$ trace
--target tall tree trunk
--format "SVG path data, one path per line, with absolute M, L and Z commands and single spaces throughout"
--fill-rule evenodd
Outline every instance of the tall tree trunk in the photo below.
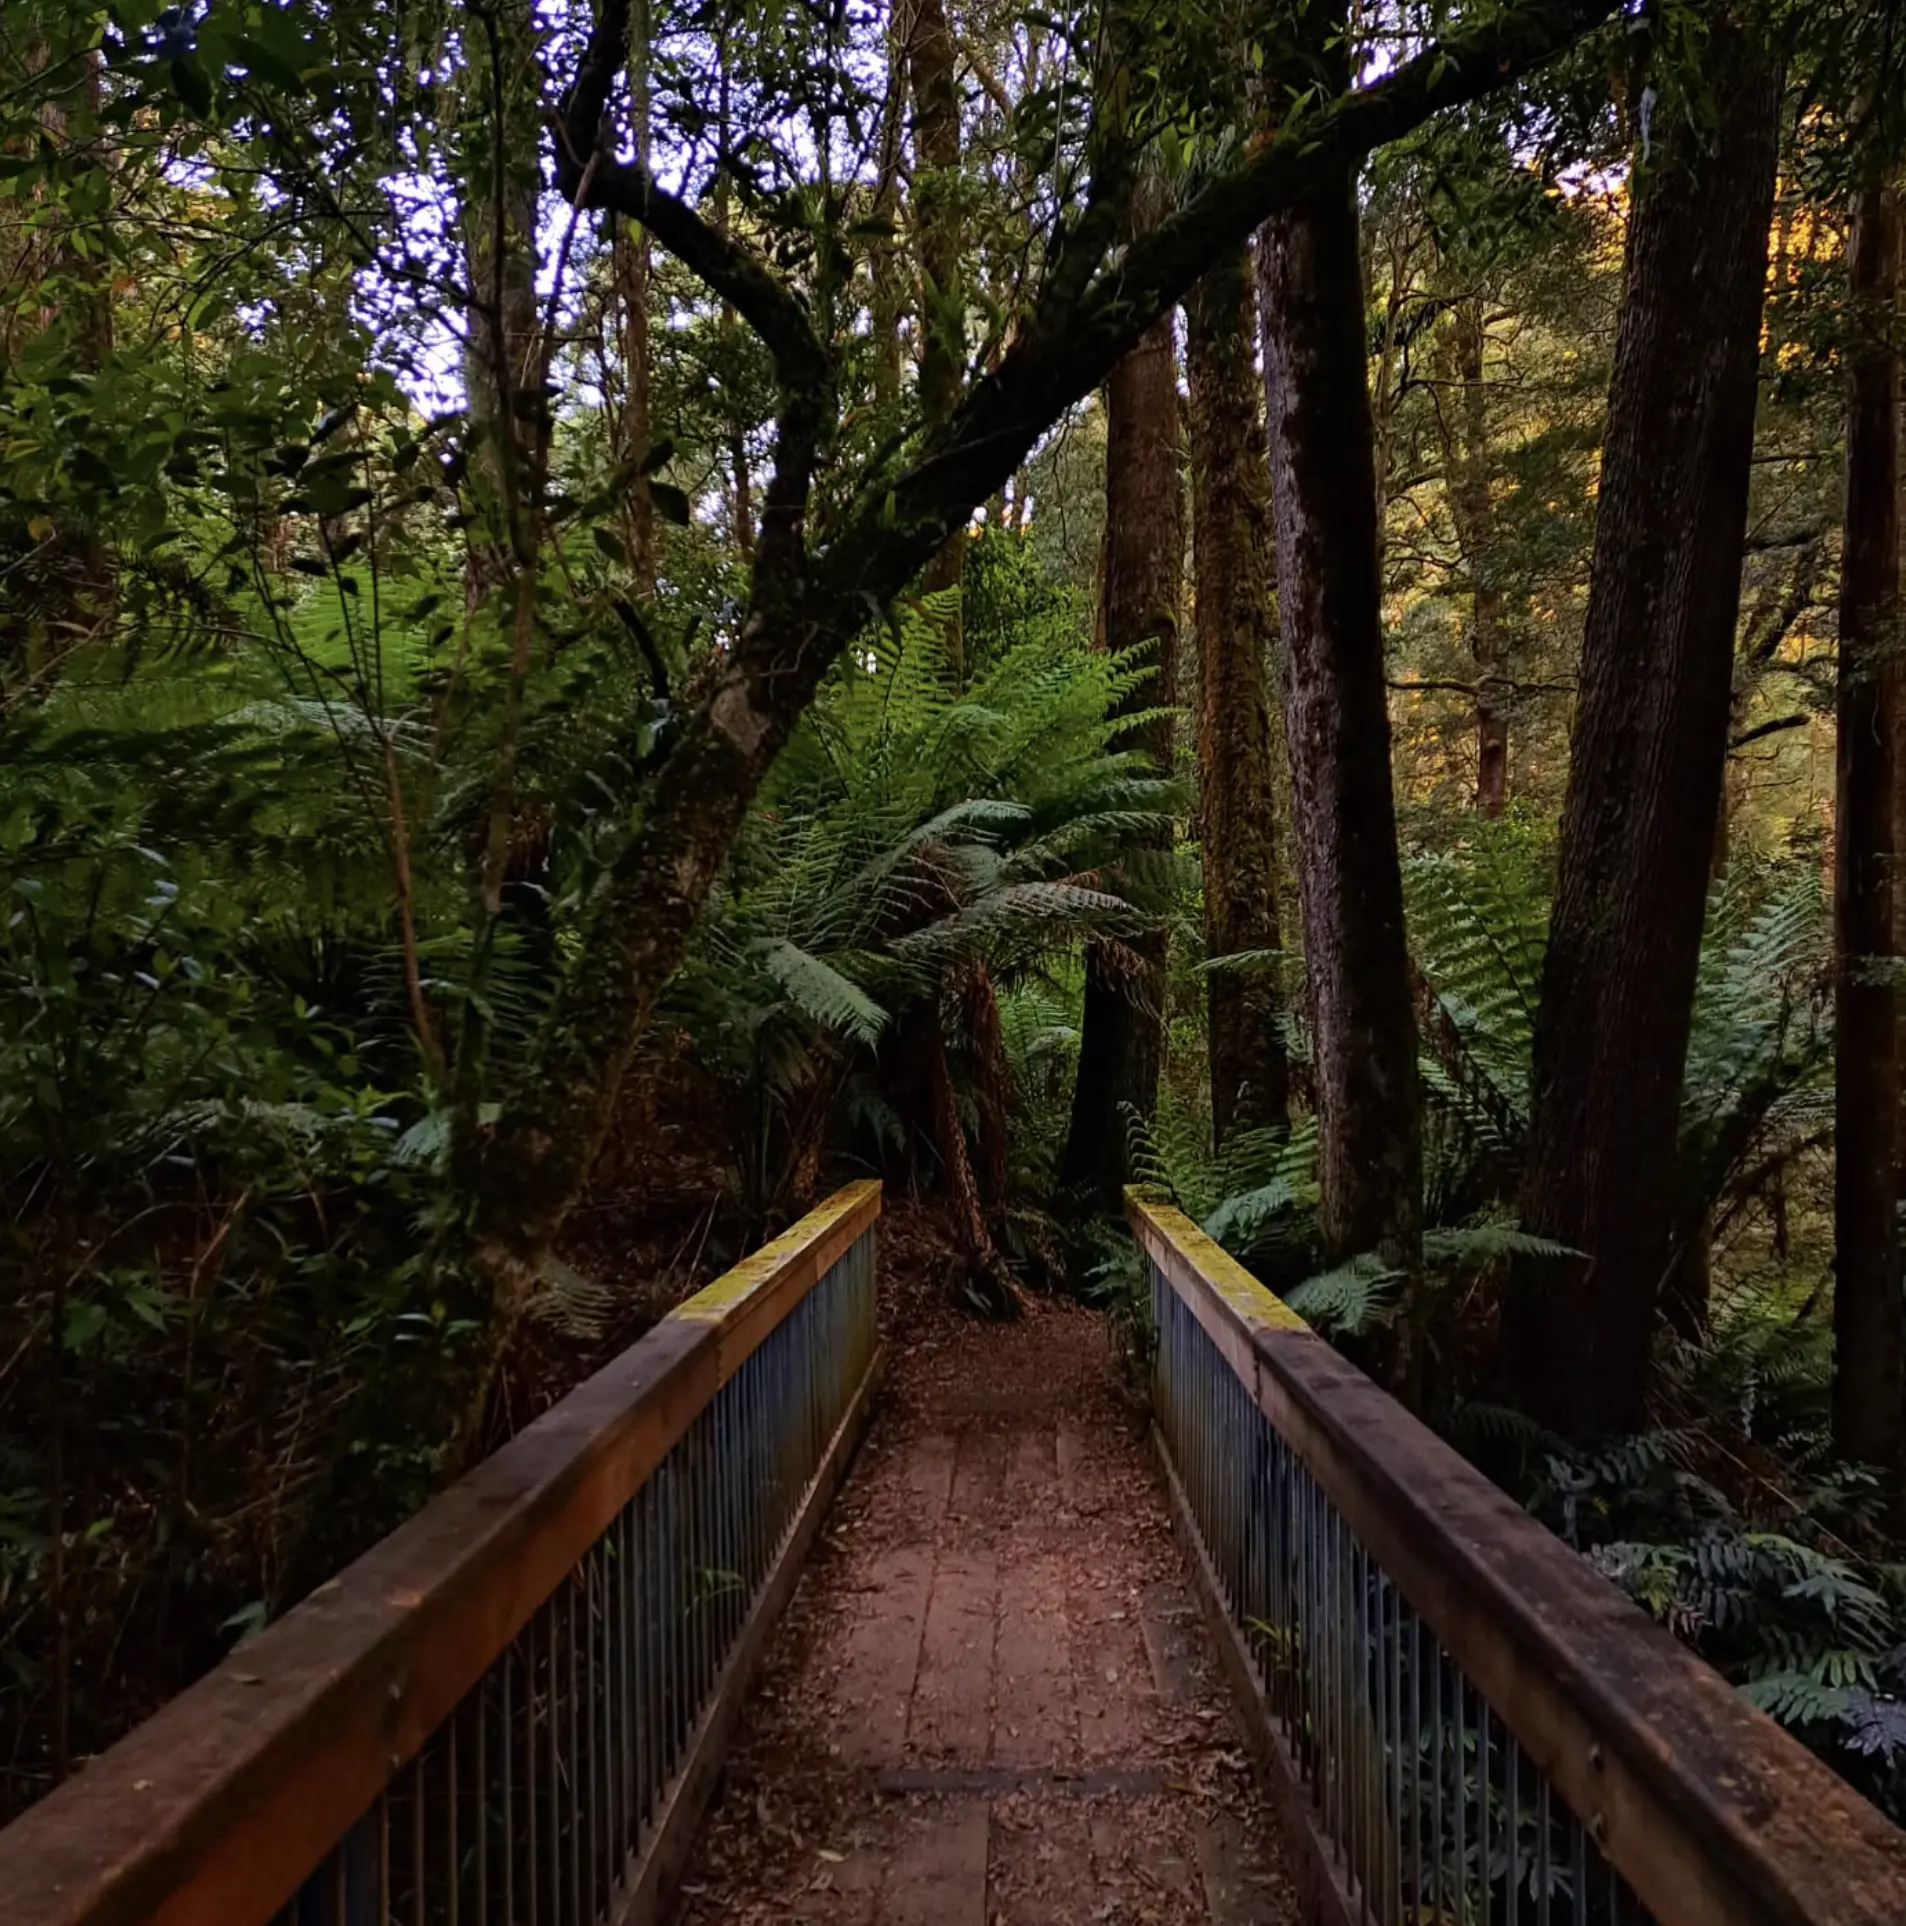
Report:
M 1375 1251 L 1412 1277 L 1421 1266 L 1422 1146 L 1416 1044 L 1394 805 L 1380 606 L 1374 436 L 1365 354 L 1366 334 L 1353 176 L 1343 168 L 1265 224 L 1259 235 L 1259 268 L 1293 817 L 1310 993 L 1323 1235 L 1333 1257 Z
M 619 427 L 619 454 L 625 465 L 646 462 L 651 445 L 649 303 L 651 257 L 647 235 L 632 222 L 618 227 L 613 244 L 613 267 L 624 368 L 624 400 Z M 622 493 L 624 529 L 631 577 L 638 594 L 653 597 L 657 579 L 657 555 L 653 503 L 646 476 L 634 475 Z
M 649 237 L 638 222 L 618 221 L 613 242 L 613 266 L 624 366 L 624 402 L 620 427 L 620 454 L 625 464 L 646 462 L 652 437 L 650 404 L 651 370 L 649 315 L 651 256 Z M 657 562 L 653 500 L 645 477 L 636 477 L 623 491 L 625 532 L 634 586 L 639 594 L 652 598 L 656 588 Z M 647 0 L 631 0 L 628 70 L 632 95 L 629 119 L 636 157 L 645 167 L 649 161 L 649 20 Z
M 474 37 L 463 111 L 473 131 L 476 157 L 461 218 L 471 294 L 464 359 L 470 433 L 474 446 L 471 472 L 482 519 L 471 546 L 467 588 L 474 604 L 527 564 L 533 543 L 528 478 L 535 437 L 533 418 L 523 392 L 538 366 L 539 308 L 535 289 L 537 211 L 541 180 L 533 138 L 534 108 L 526 93 L 527 78 L 534 70 L 534 24 L 525 0 L 508 0 Z
M 922 422 L 930 429 L 947 421 L 963 387 L 965 355 L 960 210 L 960 110 L 953 37 L 943 0 L 913 0 L 907 44 L 908 77 L 914 104 L 914 166 L 912 198 L 920 280 L 920 397 Z M 962 530 L 945 543 L 923 573 L 923 586 L 929 593 L 958 588 L 963 581 L 966 541 Z M 943 638 L 956 686 L 966 681 L 963 620 L 956 609 L 943 625 Z
M 920 393 L 923 418 L 930 424 L 946 421 L 961 390 L 964 358 L 958 208 L 960 152 L 960 124 L 954 46 L 944 0 L 913 0 L 907 47 L 908 77 L 914 105 L 914 161 L 913 208 L 921 281 Z
M 876 177 L 872 199 L 872 216 L 876 231 L 870 245 L 869 317 L 872 352 L 872 381 L 875 397 L 885 414 L 898 406 L 901 382 L 901 318 L 906 305 L 904 256 L 899 237 L 899 188 L 907 91 L 907 46 L 911 31 L 907 0 L 891 0 L 887 31 L 887 87 L 881 123 Z
M 1485 345 L 1483 303 L 1479 295 L 1456 301 L 1451 318 L 1451 359 L 1455 385 L 1444 433 L 1449 502 L 1472 607 L 1471 652 L 1475 678 L 1474 714 L 1477 762 L 1475 800 L 1479 815 L 1498 818 L 1507 805 L 1509 783 L 1509 730 L 1504 698 L 1507 678 L 1501 590 L 1491 579 L 1493 523 L 1484 358 Z
M 1157 673 L 1129 699 L 1134 709 L 1161 708 L 1173 699 L 1183 548 L 1176 355 L 1172 319 L 1167 314 L 1115 369 L 1107 384 L 1106 524 L 1101 612 L 1104 645 L 1116 652 L 1146 650 Z M 1126 1177 L 1128 1122 L 1153 1117 L 1162 1058 L 1165 934 L 1161 927 L 1120 943 L 1100 941 L 1088 945 L 1080 1056 L 1060 1181 L 1063 1187 L 1116 1211 Z M 1167 713 L 1127 740 L 1163 776 L 1172 772 L 1173 730 Z M 1135 851 L 1128 859 L 1128 882 L 1141 897 L 1170 858 L 1168 848 Z
M 1900 1292 L 1896 1206 L 1900 1092 L 1897 995 L 1884 963 L 1894 956 L 1895 742 L 1899 705 L 1899 363 L 1889 341 L 1899 280 L 1898 206 L 1875 169 L 1857 194 L 1848 245 L 1855 340 L 1852 347 L 1839 642 L 1835 840 L 1835 1364 L 1832 1411 L 1835 1446 L 1845 1458 L 1879 1467 L 1890 1505 L 1898 1511 L 1906 1466 L 1906 1329 Z
M 730 531 L 739 555 L 751 564 L 755 555 L 755 525 L 752 471 L 746 424 L 733 413 L 731 402 L 728 432 Z M 716 149 L 720 159 L 711 197 L 714 226 L 725 236 L 730 229 L 732 189 L 728 163 L 733 137 L 732 102 L 732 68 L 728 48 L 729 21 L 725 18 L 715 43 L 718 74 L 716 129 Z M 725 299 L 721 305 L 718 333 L 724 363 L 731 366 L 738 351 L 740 332 L 734 308 Z
M 1206 947 L 1211 957 L 1279 949 L 1270 659 L 1276 644 L 1273 530 L 1261 394 L 1254 364 L 1255 310 L 1250 252 L 1242 248 L 1213 267 L 1186 303 L 1198 701 L 1199 804 Z M 1278 1021 L 1279 1003 L 1274 976 L 1260 964 L 1244 972 L 1216 969 L 1207 978 L 1208 1051 L 1214 1140 L 1220 1145 L 1234 1127 L 1289 1123 L 1288 1067 Z
M 1561 834 L 1558 884 L 1534 1044 L 1532 1115 L 1523 1204 L 1527 1228 L 1585 1254 L 1578 1262 L 1519 1262 L 1512 1270 L 1502 1330 L 1508 1391 L 1533 1415 L 1574 1439 L 1633 1428 L 1641 1423 L 1652 1326 L 1673 1243 L 1678 1116 L 1726 743 L 1755 404 L 1760 322 L 1780 117 L 1781 70 L 1749 31 L 1723 19 L 1710 39 L 1704 84 L 1724 109 L 1712 129 L 1657 129 L 1653 162 L 1638 169 L 1604 454 L 1572 761 Z
M 1906 957 L 1906 851 L 1906 686 L 1896 688 L 1891 717 L 1894 763 L 1892 814 L 1895 865 L 1892 879 L 1893 955 Z M 1895 369 L 1895 431 L 1896 577 L 1902 597 L 1906 597 L 1906 366 Z M 1906 173 L 1893 180 L 1895 251 L 1894 327 L 1906 330 L 1906 204 Z M 1906 1198 L 1906 1078 L 1901 1077 L 1901 1106 L 1896 1128 L 1895 1190 L 1898 1197 Z M 1906 1064 L 1906 1036 L 1896 1046 Z M 1906 601 L 1902 601 L 1896 623 L 1906 614 Z M 1906 685 L 1906 665 L 1900 665 L 1901 682 Z M 1897 1013 L 1906 1024 L 1906 1005 Z

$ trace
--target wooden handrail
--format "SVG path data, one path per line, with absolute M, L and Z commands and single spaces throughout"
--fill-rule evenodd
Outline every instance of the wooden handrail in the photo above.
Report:
M 1143 1249 L 1215 1344 L 1266 1420 L 1288 1443 L 1347 1524 L 1598 1842 L 1601 1852 L 1664 1926 L 1897 1926 L 1906 1919 L 1906 1835 L 1325 1342 L 1179 1211 L 1128 1193 L 1128 1216 Z
M 878 1218 L 880 1185 L 853 1184 L 687 1303 L 417 1515 L 0 1834 L 0 1919 L 8 1926 L 117 1926 L 147 1921 L 225 1926 L 274 1915 L 427 1740 L 599 1538 L 722 1386 Z

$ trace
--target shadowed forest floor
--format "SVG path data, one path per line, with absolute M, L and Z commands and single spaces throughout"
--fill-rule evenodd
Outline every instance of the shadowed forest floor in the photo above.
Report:
M 1278 1926 L 1296 1918 L 1274 1818 L 1253 1776 L 1232 1703 L 1171 1532 L 1162 1488 L 1100 1316 L 1052 1303 L 1014 1326 L 984 1326 L 947 1307 L 943 1288 L 895 1280 L 916 1267 L 883 1235 L 883 1316 L 888 1326 L 889 1377 L 880 1412 L 770 1653 L 685 1879 L 676 1926 L 797 1920 L 885 1926 L 1088 1926 L 1096 1921 Z

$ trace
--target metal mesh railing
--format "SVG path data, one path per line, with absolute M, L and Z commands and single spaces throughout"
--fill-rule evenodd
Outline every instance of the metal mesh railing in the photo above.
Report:
M 1465 1675 L 1257 1403 L 1161 1267 L 1152 1263 L 1155 1414 L 1217 1586 L 1251 1656 L 1270 1714 L 1309 1793 L 1352 1917 L 1386 1926 L 1639 1926 L 1651 1917 L 1604 1859 L 1588 1822 L 1565 1807 L 1514 1731 Z
M 873 1230 L 866 1231 L 734 1372 L 579 1563 L 280 1917 L 290 1926 L 565 1926 L 611 1918 L 754 1604 L 871 1366 L 876 1346 Z
M 120 1926 L 138 1920 L 257 1926 L 627 1926 L 659 1916 L 708 1797 L 749 1676 L 870 1412 L 880 1359 L 874 1278 L 880 1185 L 852 1184 L 684 1305 L 412 1518 L 0 1833 L 0 1918 L 10 1926 Z

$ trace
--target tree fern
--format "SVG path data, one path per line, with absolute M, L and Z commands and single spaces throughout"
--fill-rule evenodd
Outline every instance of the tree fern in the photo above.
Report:
M 1497 1148 L 1517 1148 L 1528 1121 L 1528 1063 L 1539 1001 L 1548 912 L 1544 877 L 1520 842 L 1505 833 L 1486 833 L 1466 852 L 1418 858 L 1405 869 L 1412 945 L 1439 1020 L 1428 1028 L 1423 1068 L 1426 1088 L 1480 1139 Z
M 917 610 L 900 610 L 862 658 L 834 675 L 776 766 L 716 892 L 669 1003 L 704 1063 L 728 1089 L 742 1136 L 757 1144 L 778 1129 L 761 1107 L 778 1105 L 789 1128 L 821 1077 L 844 1076 L 860 1092 L 847 1113 L 889 1143 L 898 1113 L 873 1101 L 868 1054 L 903 1010 L 940 1006 L 946 986 L 982 969 L 1002 1004 L 1001 1039 L 1011 1066 L 1015 1037 L 1025 1060 L 1032 1032 L 1007 1029 L 1004 1012 L 1019 985 L 1038 982 L 1089 938 L 1131 932 L 1141 913 L 1099 879 L 1132 840 L 1168 821 L 1173 791 L 1145 777 L 1117 743 L 1123 724 L 1115 710 L 1142 676 L 1137 665 L 1085 648 L 1076 629 L 1046 622 L 980 647 L 981 673 L 959 690 L 946 662 L 941 632 Z M 959 1064 L 965 1039 L 949 1036 L 949 1061 Z M 1036 1101 L 1050 1117 L 1054 1093 L 1042 1087 Z M 1044 1048 L 1055 1047 L 1057 1026 L 1043 1022 Z
M 761 967 L 782 989 L 798 1012 L 819 1027 L 869 1047 L 876 1044 L 887 1022 L 887 1012 L 839 969 L 785 939 L 764 939 L 757 950 Z
M 1679 1183 L 1684 1237 L 1703 1236 L 1711 1209 L 1744 1175 L 1777 1162 L 1828 1126 L 1827 924 L 1817 876 L 1803 868 L 1773 880 L 1749 873 L 1718 890 L 1708 913 L 1684 1084 Z M 1430 1001 L 1421 1072 L 1431 1112 L 1431 1186 L 1464 1195 L 1463 1158 L 1499 1159 L 1498 1192 L 1511 1185 L 1528 1123 L 1529 1067 L 1546 937 L 1546 884 L 1541 855 L 1513 827 L 1484 833 L 1464 850 L 1418 859 L 1407 870 L 1413 951 Z M 1453 1128 L 1453 1136 L 1434 1127 L 1439 1116 Z
M 1466 1225 L 1426 1227 L 1423 1238 L 1423 1259 L 1428 1266 L 1473 1266 L 1509 1255 L 1558 1260 L 1579 1256 L 1570 1246 L 1529 1233 L 1510 1223 L 1495 1221 Z

